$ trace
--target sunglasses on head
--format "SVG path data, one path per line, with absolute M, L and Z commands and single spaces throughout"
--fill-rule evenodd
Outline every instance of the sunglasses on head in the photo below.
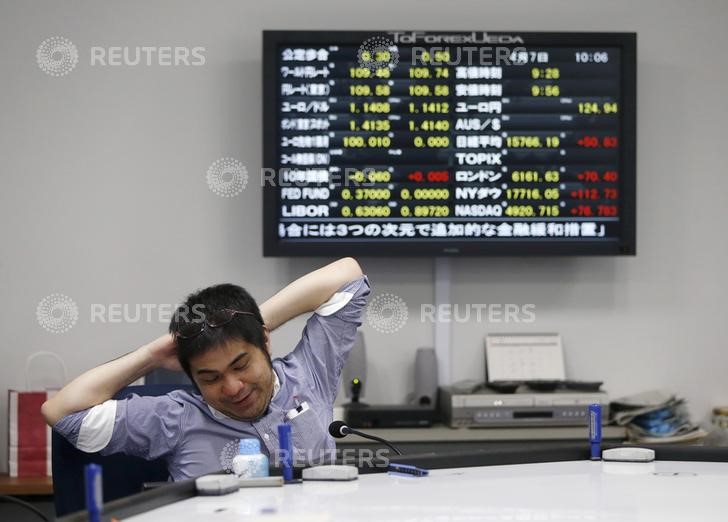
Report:
M 175 333 L 176 337 L 183 339 L 191 339 L 201 334 L 207 327 L 214 328 L 221 327 L 231 322 L 236 315 L 245 315 L 254 317 L 258 320 L 256 314 L 232 309 L 223 309 L 207 314 L 201 318 L 197 317 L 189 321 L 186 317 L 183 320 L 179 315 Z

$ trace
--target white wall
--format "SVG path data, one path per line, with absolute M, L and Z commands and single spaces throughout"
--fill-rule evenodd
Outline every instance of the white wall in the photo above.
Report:
M 315 1 L 225 2 L 162 1 L 152 2 L 2 2 L 0 6 L 0 55 L 2 62 L 0 148 L 0 291 L 4 304 L 0 320 L 0 470 L 6 469 L 6 388 L 23 388 L 23 366 L 28 353 L 49 349 L 64 358 L 71 376 L 141 345 L 166 328 L 162 323 L 104 324 L 89 321 L 90 303 L 174 303 L 195 288 L 222 281 L 240 282 L 260 299 L 327 259 L 263 259 L 261 253 L 261 193 L 255 182 L 233 200 L 216 197 L 204 183 L 207 166 L 222 156 L 236 157 L 255 173 L 261 166 L 261 29 L 436 29 L 638 31 L 638 254 L 635 258 L 453 259 L 453 303 L 535 303 L 537 320 L 532 325 L 453 324 L 453 378 L 482 376 L 484 334 L 489 331 L 559 331 L 564 338 L 569 376 L 582 379 L 602 379 L 613 396 L 658 386 L 688 397 L 695 418 L 704 419 L 711 405 L 728 402 L 728 331 L 723 296 L 727 286 L 725 226 L 728 177 L 722 156 L 728 103 L 725 98 L 728 5 L 720 1 L 496 2 L 479 0 L 439 3 L 423 0 L 348 2 Z M 402 402 L 413 381 L 409 371 L 415 348 L 433 344 L 432 326 L 418 322 L 420 304 L 433 302 L 433 261 L 362 259 L 377 292 L 400 295 L 410 306 L 410 320 L 403 330 L 386 336 L 364 325 L 370 356 L 369 402 Z M 207 61 L 203 67 L 90 67 L 90 46 L 204 46 Z M 34 52 L 42 40 L 57 35 L 68 37 L 80 50 L 80 64 L 67 76 L 55 79 L 38 70 Z M 52 334 L 39 327 L 35 312 L 40 299 L 56 291 L 69 295 L 82 312 L 76 325 L 64 334 Z M 299 319 L 274 335 L 275 352 L 281 356 L 295 343 L 303 321 Z

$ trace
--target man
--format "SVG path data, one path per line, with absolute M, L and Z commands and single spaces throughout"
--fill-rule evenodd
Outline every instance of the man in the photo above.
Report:
M 233 285 L 218 285 L 190 295 L 172 320 L 169 333 L 120 358 L 93 369 L 76 378 L 41 407 L 46 422 L 82 451 L 106 454 L 121 452 L 149 459 L 165 458 L 173 480 L 196 477 L 228 466 L 240 438 L 259 438 L 262 452 L 275 456 L 279 446 L 277 426 L 285 421 L 291 424 L 294 454 L 311 460 L 330 454 L 336 447 L 328 431 L 340 374 L 353 343 L 369 290 L 368 280 L 355 260 L 347 257 L 301 277 L 259 306 L 245 290 Z M 196 393 L 178 390 L 161 397 L 141 397 L 133 395 L 123 400 L 110 399 L 121 389 L 158 367 L 185 371 L 196 386 Z M 271 361 L 270 332 L 292 318 L 312 311 L 297 347 L 284 358 Z

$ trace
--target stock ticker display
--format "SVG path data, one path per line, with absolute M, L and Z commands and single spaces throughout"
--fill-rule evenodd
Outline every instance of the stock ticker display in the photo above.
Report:
M 295 253 L 297 246 L 349 245 L 366 248 L 359 253 L 395 246 L 413 253 L 480 253 L 549 253 L 550 245 L 563 245 L 562 253 L 633 253 L 634 145 L 634 93 L 625 100 L 624 45 L 593 45 L 587 37 L 563 40 L 540 32 L 536 37 L 479 33 L 454 34 L 391 32 L 351 42 L 352 36 L 337 38 L 335 33 L 321 33 L 309 38 L 270 38 L 266 59 L 275 61 L 266 74 L 266 166 L 276 170 L 266 201 L 266 243 L 280 253 Z

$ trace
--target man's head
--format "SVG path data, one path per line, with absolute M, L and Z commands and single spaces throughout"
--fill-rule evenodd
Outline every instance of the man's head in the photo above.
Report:
M 228 416 L 240 420 L 251 420 L 264 415 L 270 401 L 273 388 L 273 376 L 270 355 L 270 339 L 257 305 L 252 297 L 241 287 L 229 284 L 222 284 L 206 288 L 190 295 L 173 316 L 169 330 L 176 337 L 178 358 L 183 369 L 197 387 L 208 404 Z

